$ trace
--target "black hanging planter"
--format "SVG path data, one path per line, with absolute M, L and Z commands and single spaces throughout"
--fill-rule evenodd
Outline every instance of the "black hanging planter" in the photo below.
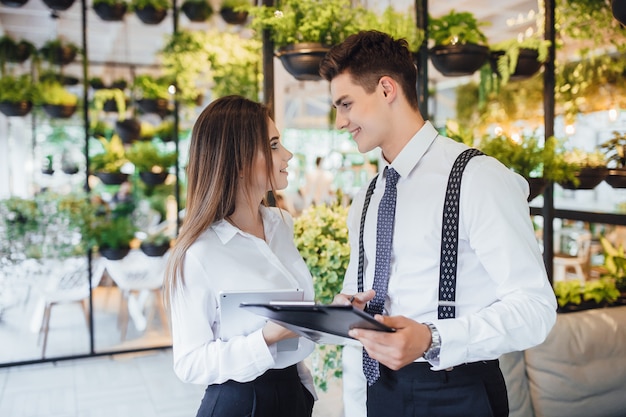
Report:
M 40 49 L 40 52 L 44 59 L 53 64 L 62 66 L 67 65 L 75 60 L 77 53 L 77 48 L 72 46 L 64 45 L 60 46 L 51 47 L 45 46 Z
M 244 24 L 247 20 L 248 16 L 248 12 L 242 11 L 235 12 L 232 7 L 222 7 L 220 10 L 220 14 L 224 21 L 229 24 L 236 25 L 240 25 Z
M 144 171 L 139 172 L 139 176 L 146 185 L 153 186 L 159 185 L 164 183 L 169 173 L 165 171 L 160 173 L 156 173 Z
M 47 115 L 52 118 L 65 119 L 69 118 L 75 113 L 77 109 L 77 105 L 65 105 L 47 104 L 43 104 L 43 108 Z
M 5 50 L 6 56 L 6 61 L 13 63 L 23 63 L 29 58 L 30 58 L 35 49 L 34 45 L 27 41 L 22 40 L 22 41 L 10 44 L 11 45 L 2 45 L 3 50 Z
M 526 79 L 532 76 L 538 72 L 542 65 L 542 62 L 538 61 L 538 51 L 526 48 L 520 48 L 519 52 L 518 61 L 514 72 L 510 76 L 510 80 L 514 81 Z M 498 69 L 497 64 L 498 58 L 505 53 L 502 51 L 493 51 L 491 54 L 491 64 L 493 72 L 498 73 Z
M 103 3 L 94 4 L 93 8 L 97 16 L 104 21 L 119 21 L 123 20 L 123 18 L 127 11 L 127 3 L 117 3 L 113 4 Z
M 20 117 L 29 114 L 33 106 L 32 102 L 25 100 L 16 102 L 12 102 L 4 101 L 0 102 L 0 110 L 5 116 L 10 117 Z
M 622 0 L 611 0 L 611 5 L 612 13 L 616 20 L 619 21 L 622 25 L 626 25 L 626 3 Z
M 141 124 L 138 120 L 133 118 L 134 119 L 117 120 L 115 128 L 123 143 L 129 144 L 134 141 L 139 139 L 141 130 Z
M 141 251 L 146 255 L 150 257 L 160 257 L 164 255 L 168 251 L 170 247 L 170 243 L 169 242 L 159 245 L 142 242 L 140 246 Z
M 276 56 L 280 59 L 285 69 L 295 78 L 300 81 L 318 81 L 322 79 L 319 73 L 319 65 L 321 60 L 326 54 L 330 48 L 319 43 L 302 43 L 285 46 L 281 48 L 276 52 Z
M 110 172 L 95 172 L 94 175 L 102 181 L 106 185 L 119 185 L 128 180 L 128 174 L 117 172 L 114 173 Z
M 63 11 L 68 9 L 74 4 L 75 0 L 43 0 L 44 4 L 50 8 L 50 9 L 58 11 Z
M 190 21 L 195 22 L 204 22 L 212 16 L 213 12 L 212 6 L 205 0 L 189 0 L 182 3 L 181 9 L 185 15 Z
M 120 260 L 124 258 L 130 251 L 130 247 L 116 248 L 100 247 L 99 252 L 102 256 L 109 260 L 115 261 L 116 260 Z
M 160 23 L 164 20 L 167 15 L 167 9 L 157 9 L 150 5 L 149 5 L 137 10 L 136 8 L 135 13 L 139 19 L 141 21 L 145 24 L 155 25 Z
M 62 170 L 65 174 L 69 175 L 73 175 L 79 172 L 79 167 L 76 165 L 64 165 L 63 167 L 62 165 Z
M 589 190 L 593 189 L 603 181 L 607 176 L 609 172 L 608 168 L 600 167 L 596 168 L 588 167 L 583 167 L 575 176 L 580 180 L 579 185 L 575 185 L 572 181 L 568 181 L 560 183 L 561 187 L 565 189 L 572 190 Z
M 13 8 L 18 8 L 23 6 L 29 1 L 27 0 L 0 0 L 0 3 L 4 5 L 5 6 Z
M 547 181 L 543 178 L 527 178 L 529 185 L 530 190 L 528 198 L 528 202 L 532 201 L 536 197 L 543 193 L 547 185 Z
M 485 46 L 476 44 L 459 44 L 455 45 L 440 45 L 432 47 L 429 52 L 430 59 L 436 69 L 445 76 L 451 76 L 449 77 L 471 75 L 481 67 L 486 62 L 490 55 L 489 48 Z
M 604 181 L 614 188 L 626 188 L 626 168 L 614 168 L 609 170 L 608 174 L 605 178 Z
M 155 99 L 145 98 L 143 99 L 137 100 L 137 104 L 140 109 L 145 113 L 154 113 L 159 115 L 163 117 L 169 113 L 168 104 L 168 100 L 160 98 Z

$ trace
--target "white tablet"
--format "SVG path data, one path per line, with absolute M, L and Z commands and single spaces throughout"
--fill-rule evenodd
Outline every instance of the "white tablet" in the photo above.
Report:
M 246 335 L 256 331 L 259 327 L 259 320 L 261 317 L 252 312 L 240 307 L 241 303 L 260 303 L 302 301 L 304 297 L 304 291 L 301 289 L 271 289 L 273 290 L 235 291 L 223 291 L 219 293 L 220 301 L 220 336 L 222 340 L 226 341 L 234 336 L 242 334 Z M 279 351 L 297 350 L 298 346 L 298 337 L 281 341 L 276 345 Z

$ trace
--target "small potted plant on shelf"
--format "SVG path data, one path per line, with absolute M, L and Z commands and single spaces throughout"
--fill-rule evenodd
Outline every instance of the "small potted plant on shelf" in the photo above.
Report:
M 161 23 L 165 18 L 169 9 L 171 8 L 171 4 L 170 0 L 131 0 L 129 6 L 135 13 L 140 20 L 145 24 L 155 25 Z
M 609 167 L 608 175 L 606 176 L 605 181 L 614 188 L 626 188 L 626 134 L 615 131 L 612 134 L 612 138 L 600 144 L 600 148 L 604 153 L 607 159 L 607 164 Z
M 69 91 L 60 83 L 56 81 L 48 81 L 40 83 L 40 88 L 41 94 L 40 98 L 43 109 L 51 118 L 69 118 L 76 112 L 78 103 L 78 96 Z
M 177 157 L 176 152 L 167 152 L 161 151 L 153 141 L 141 141 L 134 143 L 126 153 L 127 159 L 136 166 L 134 167 L 139 173 L 140 178 L 148 185 L 152 186 L 162 184 L 167 177 L 169 168 L 173 166 L 176 162 Z
M 430 54 L 431 61 L 437 70 L 446 76 L 458 76 L 471 75 L 483 65 L 489 57 L 489 49 L 486 36 L 480 28 L 487 23 L 479 22 L 473 14 L 468 12 L 458 12 L 451 10 L 448 14 L 438 18 L 429 17 L 428 28 L 429 38 L 434 45 L 430 49 Z
M 151 234 L 141 241 L 140 248 L 142 252 L 148 256 L 153 257 L 158 257 L 162 256 L 169 250 L 171 242 L 170 236 L 163 232 Z
M 31 112 L 33 104 L 41 101 L 41 93 L 39 85 L 33 82 L 30 75 L 25 74 L 17 76 L 4 75 L 0 79 L 0 112 L 9 117 L 14 116 L 24 116 Z
M 588 280 L 584 284 L 577 280 L 571 280 L 559 281 L 554 283 L 554 289 L 558 304 L 558 312 L 563 313 L 573 312 L 595 308 L 600 308 L 609 306 L 616 302 L 620 295 L 619 291 L 616 286 L 615 280 L 607 278 Z
M 80 50 L 77 45 L 62 38 L 58 38 L 47 41 L 38 51 L 42 59 L 50 64 L 63 66 L 73 62 Z
M 350 0 L 284 0 L 278 8 L 263 6 L 251 6 L 247 9 L 251 17 L 250 26 L 260 34 L 264 30 L 269 30 L 271 38 L 276 49 L 276 53 L 286 70 L 298 80 L 320 80 L 319 71 L 319 61 L 323 58 L 330 47 L 343 41 L 348 35 L 358 32 L 362 27 L 362 16 L 365 12 L 361 6 L 353 7 Z
M 598 150 L 588 152 L 578 148 L 575 148 L 570 151 L 566 152 L 564 156 L 566 161 L 570 164 L 575 167 L 575 172 L 574 177 L 563 181 L 559 181 L 559 185 L 565 189 L 574 190 L 578 189 L 585 190 L 593 189 L 603 181 L 608 174 L 607 163 L 606 158 L 602 152 Z
M 93 0 L 93 8 L 95 12 L 102 20 L 107 21 L 121 21 L 126 13 L 128 8 L 128 3 L 124 0 Z
M 120 184 L 127 180 L 128 174 L 121 172 L 122 168 L 128 161 L 125 154 L 124 146 L 118 135 L 112 135 L 110 141 L 103 137 L 98 137 L 97 140 L 101 144 L 103 151 L 95 154 L 90 158 L 89 165 L 89 169 L 90 173 L 98 177 L 104 184 L 111 185 Z
M 210 3 L 206 0 L 185 0 L 182 4 L 181 9 L 185 15 L 190 21 L 195 22 L 203 22 L 209 19 L 214 13 L 213 8 Z

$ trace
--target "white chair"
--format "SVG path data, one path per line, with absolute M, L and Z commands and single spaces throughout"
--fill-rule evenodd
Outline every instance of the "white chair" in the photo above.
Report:
M 43 303 L 43 314 L 39 331 L 39 344 L 43 336 L 42 353 L 42 358 L 45 358 L 52 307 L 56 305 L 68 303 L 80 303 L 84 313 L 88 329 L 90 329 L 90 314 L 87 301 L 88 301 L 90 288 L 87 270 L 87 258 L 72 258 L 64 261 L 54 261 L 50 260 L 48 266 L 51 273 L 45 284 L 43 291 L 41 291 L 41 299 Z M 92 261 L 92 274 L 91 287 L 94 288 L 99 284 L 104 271 L 104 265 L 98 260 Z
M 591 234 L 587 232 L 576 234 L 575 242 L 576 246 L 575 255 L 560 253 L 554 255 L 553 259 L 554 273 L 553 278 L 554 282 L 569 279 L 577 279 L 584 283 L 586 279 L 586 275 L 585 271 L 588 269 L 590 258 L 591 241 L 592 239 Z
M 169 324 L 163 303 L 162 296 L 163 275 L 168 254 L 161 257 L 149 257 L 139 250 L 132 250 L 127 256 L 120 260 L 104 260 L 107 273 L 119 288 L 121 293 L 121 301 L 118 322 L 123 342 L 126 338 L 130 317 L 138 331 L 143 331 L 152 320 L 156 309 L 158 310 L 160 321 L 164 330 L 169 334 Z M 147 299 L 149 295 L 153 296 L 152 308 L 146 317 L 144 310 Z

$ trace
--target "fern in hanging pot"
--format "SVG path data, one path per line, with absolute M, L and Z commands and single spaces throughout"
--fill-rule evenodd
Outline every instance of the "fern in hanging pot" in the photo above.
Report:
M 349 260 L 350 251 L 348 239 L 348 231 L 346 223 L 348 208 L 336 203 L 332 205 L 318 205 L 307 208 L 294 222 L 294 236 L 296 245 L 313 277 L 316 302 L 327 304 L 331 303 L 335 295 L 341 292 L 344 276 Z M 341 359 L 342 345 L 317 345 L 311 359 L 315 385 L 323 391 L 327 390 L 329 380 L 342 377 Z M 341 195 L 336 199 L 341 202 Z

